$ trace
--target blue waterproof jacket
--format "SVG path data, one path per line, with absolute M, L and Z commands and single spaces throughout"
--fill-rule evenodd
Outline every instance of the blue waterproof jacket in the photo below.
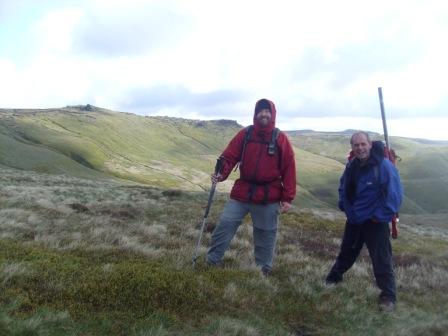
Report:
M 403 190 L 398 172 L 394 165 L 390 161 L 384 157 L 384 146 L 382 142 L 374 140 L 368 161 L 365 165 L 361 165 L 360 159 L 354 159 L 348 163 L 344 172 L 340 180 L 339 195 L 339 208 L 346 213 L 347 219 L 349 224 L 361 225 L 368 220 L 372 220 L 380 222 L 390 222 L 394 214 L 398 213 L 403 197 Z

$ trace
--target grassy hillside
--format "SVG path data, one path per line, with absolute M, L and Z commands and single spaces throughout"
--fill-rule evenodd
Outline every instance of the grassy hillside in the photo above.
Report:
M 79 108 L 66 108 L 59 110 L 21 111 L 17 113 L 4 113 L 3 124 L 9 129 L 10 135 L 34 146 L 45 146 L 87 167 L 113 176 L 158 186 L 171 187 L 182 187 L 195 190 L 202 190 L 208 182 L 208 174 L 204 171 L 210 171 L 210 167 L 218 152 L 213 146 L 218 141 L 222 141 L 221 147 L 225 145 L 221 137 L 209 144 L 200 140 L 203 136 L 203 124 L 199 122 L 186 125 L 180 120 L 159 118 L 146 118 L 131 114 L 119 113 L 96 108 L 92 111 L 85 111 Z M 207 131 L 222 134 L 226 140 L 240 127 L 235 123 L 229 126 L 227 122 L 206 122 Z M 181 129 L 187 127 L 191 128 L 188 132 Z M 22 168 L 18 162 L 16 166 Z
M 53 173 L 65 173 L 71 176 L 96 178 L 107 175 L 140 183 L 166 188 L 179 188 L 187 190 L 206 190 L 211 182 L 209 178 L 217 158 L 230 140 L 242 126 L 232 121 L 223 120 L 211 121 L 199 121 L 162 117 L 143 117 L 128 113 L 119 113 L 95 107 L 87 109 L 83 106 L 49 110 L 0 110 L 0 145 L 3 150 L 0 154 L 0 163 L 10 167 Z M 304 179 L 299 178 L 299 194 L 296 202 L 306 207 L 327 207 L 332 206 L 334 199 L 322 198 L 312 190 L 307 190 L 311 185 L 300 181 L 306 181 L 310 174 L 304 173 Z M 330 180 L 328 168 L 316 173 L 312 179 Z M 221 190 L 229 191 L 233 180 L 239 176 L 234 172 L 228 181 L 220 186 Z M 62 159 L 58 166 L 48 158 L 49 153 Z M 13 155 L 14 152 L 34 152 L 33 156 L 25 155 Z M 316 158 L 309 163 L 315 165 Z
M 72 107 L 58 110 L 21 110 L 17 112 L 4 112 L 2 122 L 9 131 L 9 135 L 26 142 L 32 146 L 44 146 L 88 167 L 114 176 L 152 185 L 166 187 L 178 187 L 191 190 L 202 190 L 209 185 L 209 177 L 217 157 L 231 138 L 241 127 L 237 123 L 228 121 L 197 121 L 159 117 L 144 117 L 126 113 L 119 113 L 98 108 L 86 111 L 81 108 Z
M 448 294 L 446 282 L 448 265 L 448 232 L 444 216 L 403 216 L 400 239 L 393 242 L 395 258 L 399 302 L 395 313 L 390 315 L 378 312 L 376 301 L 378 293 L 374 283 L 370 263 L 365 251 L 340 286 L 327 289 L 322 282 L 337 252 L 343 227 L 343 219 L 338 212 L 324 211 L 305 212 L 295 207 L 290 213 L 282 215 L 274 268 L 271 278 L 263 278 L 254 264 L 251 227 L 248 220 L 241 226 L 225 258 L 225 267 L 208 269 L 203 258 L 210 240 L 210 231 L 216 222 L 226 197 L 219 193 L 211 211 L 196 270 L 192 269 L 191 262 L 207 197 L 207 192 L 166 190 L 141 186 L 124 186 L 120 183 L 28 172 L 0 167 L 0 335 L 221 335 L 443 335 L 448 325 Z
M 405 191 L 405 201 L 402 208 L 402 212 L 413 213 L 419 213 L 448 212 L 448 207 L 445 200 L 448 199 L 448 146 L 447 142 L 426 141 L 396 137 L 390 137 L 391 145 L 396 151 L 400 158 L 398 166 Z M 321 158 L 327 158 L 344 164 L 350 150 L 349 141 L 352 132 L 330 132 L 296 131 L 288 133 L 292 142 L 296 147 L 319 156 Z M 374 140 L 383 140 L 379 134 L 372 133 L 370 137 Z M 319 187 L 325 184 L 320 181 L 313 185 Z M 329 184 L 329 189 L 334 188 L 335 184 Z M 321 162 L 327 164 L 323 159 Z M 297 163 L 300 164 L 300 158 Z
M 209 176 L 213 169 L 216 159 L 237 131 L 242 127 L 235 122 L 226 120 L 202 121 L 163 117 L 145 117 L 127 113 L 119 113 L 87 105 L 45 110 L 0 110 L 0 164 L 14 168 L 97 179 L 112 178 L 159 187 L 197 191 L 206 190 L 210 185 Z M 296 153 L 298 184 L 298 193 L 295 204 L 305 208 L 334 208 L 337 202 L 337 188 L 349 148 L 349 138 L 351 132 L 332 133 L 305 131 L 288 132 Z M 448 212 L 448 207 L 444 200 L 448 198 L 448 144 L 441 142 L 427 142 L 419 140 L 391 137 L 391 143 L 402 159 L 398 164 L 405 189 L 406 197 L 402 212 L 421 213 Z M 221 190 L 229 191 L 233 181 L 239 175 L 235 172 L 226 183 L 220 185 Z M 371 134 L 374 139 L 380 139 L 379 134 Z
M 344 168 L 345 167 L 341 163 L 329 158 L 311 153 L 311 152 L 296 148 L 295 153 L 297 164 L 297 177 L 299 185 L 307 190 L 317 199 L 328 204 L 335 204 L 337 197 L 337 187 L 340 175 Z

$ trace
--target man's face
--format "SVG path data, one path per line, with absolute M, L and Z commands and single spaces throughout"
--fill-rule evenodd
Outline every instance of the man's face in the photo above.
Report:
M 358 134 L 353 137 L 351 146 L 355 157 L 362 161 L 366 161 L 369 157 L 370 155 L 370 150 L 372 146 L 370 142 L 369 142 L 364 134 Z
M 257 113 L 256 118 L 257 121 L 261 127 L 266 127 L 268 126 L 272 116 L 271 117 L 271 113 L 269 109 L 262 109 Z

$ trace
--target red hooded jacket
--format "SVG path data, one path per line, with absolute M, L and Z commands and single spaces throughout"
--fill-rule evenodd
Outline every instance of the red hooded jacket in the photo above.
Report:
M 250 140 L 246 144 L 243 155 L 243 150 L 246 133 L 246 127 L 238 132 L 221 155 L 224 158 L 221 172 L 222 180 L 225 180 L 243 156 L 243 159 L 240 165 L 240 178 L 236 180 L 231 192 L 230 198 L 243 202 L 262 203 L 272 203 L 282 201 L 291 203 L 295 196 L 296 192 L 296 174 L 294 153 L 291 145 L 286 135 L 280 131 L 277 141 L 277 149 L 275 155 L 268 155 L 268 145 L 271 140 L 272 134 L 275 127 L 276 111 L 274 103 L 269 100 L 271 115 L 270 123 L 267 127 L 263 128 L 257 122 L 255 111 L 253 121 L 254 125 Z M 256 112 L 260 100 L 255 105 Z

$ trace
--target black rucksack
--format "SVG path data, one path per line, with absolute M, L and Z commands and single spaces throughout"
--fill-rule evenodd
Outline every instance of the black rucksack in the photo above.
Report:
M 274 128 L 272 133 L 271 140 L 270 142 L 260 142 L 268 144 L 268 155 L 274 156 L 277 151 L 277 140 L 281 131 L 277 128 Z M 244 156 L 246 145 L 249 142 L 253 132 L 254 127 L 255 126 L 251 125 L 246 127 L 245 135 L 241 156 L 239 163 L 240 168 L 241 167 L 243 163 Z

